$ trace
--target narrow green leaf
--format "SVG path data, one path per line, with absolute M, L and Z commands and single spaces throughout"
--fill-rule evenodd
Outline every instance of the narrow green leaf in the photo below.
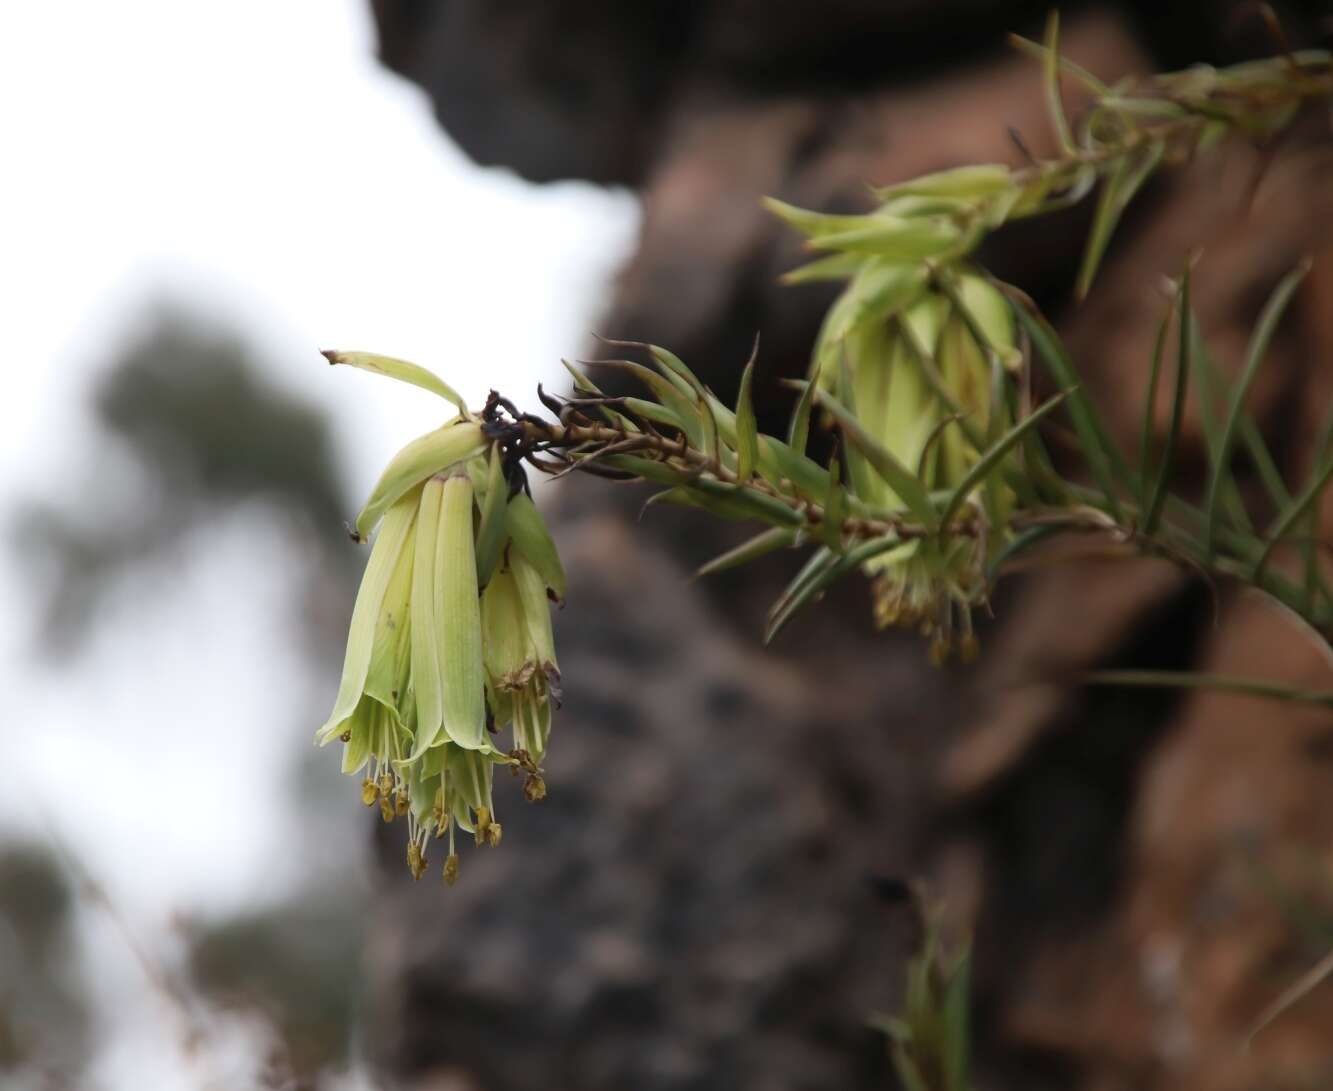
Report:
M 1154 533 L 1162 512 L 1170 476 L 1178 450 L 1188 389 L 1193 328 L 1190 300 L 1190 286 L 1191 268 L 1187 265 L 1181 277 L 1178 298 L 1179 329 L 1177 375 L 1169 426 L 1154 488 L 1146 508 L 1141 530 L 1146 537 Z
M 776 498 L 747 487 L 719 481 L 710 477 L 699 477 L 681 486 L 711 505 L 709 509 L 728 518 L 745 519 L 755 519 L 787 526 L 800 526 L 804 524 L 804 518 L 795 510 Z
M 667 377 L 673 379 L 684 394 L 691 396 L 701 396 L 707 392 L 704 385 L 677 355 L 661 346 L 649 344 L 647 348 L 652 359 Z
M 1215 553 L 1217 515 L 1223 482 L 1228 475 L 1232 449 L 1247 395 L 1252 386 L 1281 318 L 1310 266 L 1307 260 L 1281 280 L 1264 306 L 1250 340 L 1241 374 L 1232 392 L 1218 447 L 1215 453 L 1204 506 L 1208 521 L 1206 536 L 1208 557 Z
M 863 255 L 852 253 L 835 253 L 805 264 L 787 272 L 779 278 L 780 283 L 789 286 L 820 281 L 848 279 L 856 273 L 866 259 Z
M 900 547 L 905 543 L 895 537 L 867 541 L 839 556 L 822 545 L 816 550 L 771 610 L 763 639 L 767 645 L 800 609 L 839 578 L 875 556 Z
M 561 363 L 572 377 L 576 390 L 586 394 L 604 397 L 603 391 L 580 369 L 567 360 L 562 358 Z M 596 410 L 604 419 L 628 432 L 636 433 L 641 430 L 626 416 L 607 407 L 600 407 Z
M 689 395 L 684 394 L 678 385 L 652 369 L 628 360 L 599 361 L 600 366 L 617 368 L 628 371 L 637 378 L 669 409 L 676 415 L 690 445 L 701 449 L 703 442 L 703 420 L 698 407 L 694 402 L 695 392 L 691 391 Z
M 1210 468 L 1216 462 L 1222 439 L 1222 421 L 1217 419 L 1215 407 L 1224 406 L 1229 402 L 1228 385 L 1211 359 L 1196 316 L 1193 320 L 1191 372 L 1198 394 L 1198 401 Z M 1220 501 L 1225 515 L 1241 533 L 1253 535 L 1254 529 L 1234 476 L 1228 467 L 1221 488 Z
M 1165 149 L 1162 142 L 1151 142 L 1146 146 L 1124 154 L 1118 161 L 1102 187 L 1076 284 L 1076 296 L 1081 300 L 1085 298 L 1116 226 L 1125 209 L 1138 191 L 1161 162 Z
M 753 354 L 742 375 L 735 415 L 736 444 L 738 462 L 736 474 L 739 481 L 744 484 L 752 476 L 758 457 L 758 437 L 756 416 L 752 399 L 752 382 L 756 359 Z
M 679 485 L 689 478 L 689 472 L 675 467 L 668 463 L 631 454 L 610 455 L 600 461 L 610 468 L 622 470 L 658 484 Z
M 901 194 L 971 198 L 983 197 L 1007 190 L 1012 184 L 1010 168 L 1003 163 L 968 165 L 931 173 L 875 190 L 876 195 L 884 201 Z
M 1111 95 L 1112 91 L 1110 87 L 1084 67 L 1064 57 L 1058 57 L 1062 71 L 1080 82 L 1097 98 Z M 1008 41 L 1020 51 L 1037 60 L 1045 62 L 1048 52 L 1041 44 L 1011 33 Z
M 890 452 L 877 443 L 864 429 L 851 410 L 838 400 L 825 392 L 815 394 L 819 404 L 830 412 L 849 443 L 847 449 L 850 456 L 853 446 L 902 500 L 912 514 L 928 528 L 936 527 L 936 514 L 925 487 L 911 470 L 906 467 Z M 853 473 L 853 483 L 856 488 L 854 463 L 849 460 L 849 468 Z M 845 382 L 844 389 L 850 391 L 850 382 Z M 857 488 L 857 495 L 867 495 Z
M 872 215 L 854 229 L 816 236 L 807 244 L 814 248 L 873 254 L 894 262 L 915 262 L 930 258 L 938 258 L 958 247 L 965 238 L 956 223 L 943 217 L 897 217 L 885 215 Z
M 700 567 L 695 573 L 698 578 L 735 568 L 755 560 L 771 552 L 792 546 L 796 542 L 797 531 L 788 528 L 776 527 L 764 531 L 738 546 L 722 554 Z
M 1255 1037 L 1282 1014 L 1333 975 L 1333 951 L 1331 951 L 1287 989 L 1262 1013 L 1247 1037 L 1245 1045 L 1247 1049 Z
M 940 530 L 944 532 L 970 492 L 990 474 L 1004 456 L 1032 429 L 1044 418 L 1065 402 L 1074 391 L 1067 391 L 1053 397 L 1010 429 L 985 451 L 953 492 L 940 517 Z
M 868 217 L 864 214 L 830 214 L 807 210 L 772 197 L 766 196 L 760 199 L 762 206 L 802 233 L 812 238 L 859 229 L 863 226 Z
M 1120 503 L 1116 495 L 1116 479 L 1132 487 L 1134 478 L 1116 450 L 1090 401 L 1079 388 L 1078 376 L 1054 330 L 1036 310 L 1024 305 L 1015 307 L 1015 312 L 1026 330 L 1038 355 L 1062 392 L 1069 394 L 1069 414 L 1079 440 L 1081 450 L 1101 490 L 1109 512 L 1118 520 L 1121 515 Z
M 418 365 L 399 359 L 368 352 L 324 350 L 322 353 L 331 365 L 343 364 L 389 377 L 432 392 L 455 405 L 463 416 L 468 416 L 468 411 L 465 402 L 452 388 L 431 371 Z
M 718 419 L 711 409 L 708 399 L 701 394 L 697 396 L 696 406 L 699 418 L 702 423 L 702 442 L 698 445 L 712 466 L 721 466 L 721 448 Z
M 1276 545 L 1285 538 L 1296 524 L 1319 500 L 1333 475 L 1333 459 L 1327 459 L 1322 466 L 1317 466 L 1306 486 L 1291 502 L 1276 520 L 1253 571 L 1252 580 L 1256 585 L 1260 585 L 1267 564 Z
M 1147 486 L 1150 477 L 1152 457 L 1152 443 L 1155 430 L 1157 407 L 1157 397 L 1160 381 L 1161 368 L 1171 319 L 1176 312 L 1178 297 L 1173 294 L 1157 330 L 1150 365 L 1150 372 L 1140 430 L 1139 459 L 1139 471 L 1143 487 L 1138 498 L 1141 508 L 1146 509 L 1148 505 Z
M 627 397 L 623 403 L 626 410 L 640 417 L 651 421 L 657 424 L 662 424 L 683 433 L 684 431 L 679 418 L 674 412 L 659 403 L 637 398 Z
M 1057 141 L 1066 153 L 1074 153 L 1076 148 L 1065 112 L 1060 84 L 1061 65 L 1059 49 L 1059 17 L 1057 11 L 1051 10 L 1045 27 L 1043 63 L 1044 87 L 1049 115 Z
M 969 1091 L 970 1033 L 970 986 L 971 952 L 964 949 L 946 985 L 942 1004 L 945 1035 L 944 1061 L 944 1084 L 946 1091 Z
M 476 564 L 478 585 L 483 588 L 489 581 L 497 563 L 506 537 L 505 532 L 508 485 L 504 478 L 503 463 L 498 444 L 493 444 L 490 451 L 485 492 L 476 539 Z
M 1208 690 L 1234 693 L 1238 695 L 1316 705 L 1333 709 L 1333 691 L 1322 691 L 1296 688 L 1268 680 L 1190 671 L 1103 670 L 1084 674 L 1083 681 L 1090 685 Z
M 828 491 L 824 499 L 822 528 L 823 538 L 826 546 L 835 552 L 842 552 L 842 524 L 845 517 L 845 492 L 840 483 L 840 462 L 836 450 L 829 463 L 829 484 Z
M 797 455 L 804 455 L 808 446 L 809 424 L 814 395 L 819 379 L 819 371 L 817 363 L 808 382 L 802 389 L 790 423 L 788 434 L 788 445 Z

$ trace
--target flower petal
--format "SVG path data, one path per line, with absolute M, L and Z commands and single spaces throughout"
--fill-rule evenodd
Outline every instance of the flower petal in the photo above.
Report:
M 332 714 L 317 733 L 317 739 L 322 745 L 343 732 L 343 722 L 353 715 L 361 698 L 372 656 L 376 628 L 382 604 L 400 554 L 406 542 L 412 522 L 415 498 L 408 498 L 390 508 L 374 544 L 358 593 L 352 616 L 341 683 Z

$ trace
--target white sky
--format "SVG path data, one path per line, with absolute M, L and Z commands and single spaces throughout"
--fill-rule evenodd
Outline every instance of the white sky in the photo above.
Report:
M 0 521 L 17 500 L 84 486 L 61 472 L 87 458 L 89 381 L 163 297 L 246 335 L 263 356 L 282 363 L 277 380 L 333 413 L 346 474 L 361 495 L 395 448 L 436 423 L 441 408 L 433 397 L 350 370 L 331 371 L 316 352 L 323 347 L 374 349 L 432 366 L 472 401 L 493 385 L 524 395 L 580 348 L 610 277 L 631 246 L 639 215 L 632 197 L 575 183 L 539 188 L 471 165 L 437 128 L 424 96 L 375 62 L 368 0 L 92 0 L 0 5 L 0 313 L 3 317 L 5 427 L 0 430 Z M 284 892 L 273 858 L 300 858 L 320 836 L 288 809 L 253 807 L 254 798 L 278 798 L 303 739 L 273 738 L 272 725 L 324 718 L 285 617 L 280 538 L 237 526 L 199 542 L 171 587 L 129 585 L 111 609 L 112 624 L 72 668 L 57 673 L 30 658 L 31 604 L 8 550 L 0 550 L 0 684 L 10 704 L 0 726 L 0 770 L 23 769 L 24 793 L 0 793 L 0 828 L 39 836 L 47 820 L 76 848 L 145 935 L 164 935 L 170 913 L 263 904 Z M 87 935 L 116 1039 L 95 1069 L 100 1087 L 167 1086 L 183 1075 L 172 1038 L 154 1018 L 111 1017 L 113 1007 L 153 1007 L 132 962 L 93 925 Z

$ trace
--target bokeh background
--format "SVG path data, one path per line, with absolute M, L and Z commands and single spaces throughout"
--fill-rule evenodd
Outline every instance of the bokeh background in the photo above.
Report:
M 0 694 L 0 771 L 0 1086 L 19 1088 L 893 1088 L 873 1012 L 893 1009 L 916 933 L 899 880 L 924 876 L 942 900 L 953 935 L 975 935 L 978 1086 L 1006 1091 L 1314 1089 L 1333 1085 L 1333 1001 L 1326 986 L 1240 1057 L 1235 1049 L 1259 1011 L 1333 944 L 1333 720 L 1233 698 L 1083 692 L 1066 679 L 1087 666 L 1200 667 L 1327 687 L 1327 667 L 1282 621 L 1249 601 L 1211 595 L 1165 565 L 1079 565 L 1018 579 L 1001 596 L 982 662 L 969 672 L 932 672 L 917 642 L 873 634 L 859 587 L 841 588 L 767 652 L 758 645 L 763 610 L 796 563 L 781 556 L 722 584 L 690 584 L 691 567 L 731 541 L 729 529 L 657 509 L 636 527 L 640 495 L 584 481 L 542 489 L 572 580 L 557 632 L 567 692 L 541 807 L 501 790 L 504 849 L 467 858 L 459 887 L 407 880 L 395 831 L 379 826 L 310 735 L 327 711 L 363 554 L 342 531 L 389 454 L 436 421 L 432 398 L 323 364 L 318 348 L 370 348 L 432 365 L 471 400 L 563 382 L 559 359 L 593 352 L 590 330 L 667 343 L 729 398 L 756 331 L 762 335 L 760 410 L 773 423 L 787 408 L 777 378 L 801 373 L 828 292 L 776 285 L 798 248 L 758 207 L 762 193 L 821 208 L 863 208 L 865 185 L 976 161 L 1050 149 L 1038 76 L 1003 40 L 1040 27 L 1044 4 L 969 0 L 810 3 L 419 0 L 130 1 L 0 7 L 0 271 L 8 416 L 0 435 Z M 1056 317 L 1121 438 L 1131 441 L 1165 277 L 1203 243 L 1196 299 L 1221 368 L 1234 369 L 1267 290 L 1304 254 L 1317 258 L 1254 398 L 1286 469 L 1299 473 L 1333 390 L 1333 273 L 1326 119 L 1313 119 L 1275 157 L 1243 146 L 1152 186 L 1127 219 L 1089 304 L 1069 301 L 1086 212 L 1001 234 L 983 257 Z M 1278 50 L 1249 4 L 1140 2 L 1067 7 L 1067 48 L 1104 78 Z M 1293 2 L 1278 13 L 1295 45 L 1327 36 L 1323 4 Z M 1203 465 L 1196 412 L 1184 488 Z

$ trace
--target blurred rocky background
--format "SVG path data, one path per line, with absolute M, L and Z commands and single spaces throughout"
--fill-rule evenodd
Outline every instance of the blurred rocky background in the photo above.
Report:
M 1333 945 L 1333 716 L 1231 697 L 1083 689 L 1070 680 L 1088 667 L 1200 668 L 1328 688 L 1329 667 L 1283 616 L 1161 564 L 1068 563 L 1002 586 L 976 667 L 933 671 L 917 639 L 873 633 L 863 589 L 851 580 L 762 649 L 762 615 L 799 560 L 782 556 L 719 580 L 690 582 L 692 568 L 736 540 L 734 530 L 660 506 L 639 517 L 640 493 L 587 479 L 546 489 L 571 582 L 557 637 L 566 695 L 540 806 L 524 805 L 517 784 L 497 784 L 504 848 L 466 854 L 458 886 L 407 880 L 397 830 L 356 809 L 328 754 L 303 760 L 289 789 L 304 836 L 271 844 L 275 891 L 255 907 L 174 920 L 183 958 L 147 969 L 178 1014 L 187 1045 L 240 1021 L 266 1087 L 346 1087 L 338 1074 L 364 1060 L 375 1085 L 421 1091 L 896 1087 L 872 1013 L 894 1010 L 917 931 L 899 880 L 923 876 L 946 907 L 951 934 L 976 936 L 977 1087 L 998 1091 L 1293 1091 L 1333 1086 L 1333 986 L 1325 984 L 1240 1052 L 1257 1015 Z M 802 373 L 829 290 L 776 284 L 799 259 L 797 242 L 758 207 L 763 193 L 826 210 L 864 208 L 866 187 L 971 161 L 1015 161 L 1050 148 L 1038 71 L 1005 45 L 1006 32 L 1037 33 L 1047 5 L 966 0 L 828 0 L 824 3 L 372 0 L 383 63 L 425 89 L 443 128 L 476 160 L 542 182 L 573 178 L 634 189 L 643 204 L 642 233 L 597 326 L 599 333 L 668 344 L 729 398 L 757 332 L 762 337 L 760 409 L 771 428 L 789 408 L 778 378 Z M 271 363 L 228 324 L 165 307 L 110 362 L 95 393 L 84 497 L 33 500 L 12 540 L 43 596 L 45 645 L 53 656 L 78 656 L 107 597 L 177 573 L 202 536 L 221 535 L 238 511 L 281 546 L 290 583 L 268 606 L 298 619 L 292 635 L 332 679 L 363 555 L 336 532 L 356 504 L 338 470 L 343 442 L 320 411 L 266 376 Z M 1195 300 L 1219 367 L 1233 372 L 1268 290 L 1305 253 L 1316 259 L 1252 401 L 1288 473 L 1302 474 L 1333 393 L 1333 265 L 1327 129 L 1316 119 L 1280 149 L 1229 148 L 1222 158 L 1162 178 L 1131 209 L 1087 304 L 1070 299 L 1087 210 L 1009 230 L 988 245 L 987 264 L 1034 295 L 1059 324 L 1123 444 L 1133 447 L 1163 280 L 1202 245 Z M 116 907 L 58 840 L 0 848 L 0 1085 L 78 1087 L 93 1047 L 87 1001 L 97 970 L 74 939 L 79 915 L 116 917 Z M 1065 7 L 1067 52 L 1104 78 L 1280 51 L 1251 4 L 1145 3 Z M 1279 11 L 1292 46 L 1319 41 L 1327 12 L 1312 2 Z M 367 882 L 345 847 L 374 841 L 377 866 Z M 1186 473 L 1197 481 L 1204 462 L 1196 412 Z M 304 740 L 308 723 L 271 724 Z
M 805 1088 L 894 1086 L 867 1013 L 895 1005 L 911 917 L 882 896 L 884 877 L 924 875 L 977 944 L 978 1086 L 1019 1090 L 1314 1088 L 1333 1084 L 1333 986 L 1315 993 L 1240 1054 L 1247 1028 L 1282 988 L 1328 949 L 1333 896 L 1333 716 L 1231 697 L 1084 691 L 1069 679 L 1090 667 L 1197 668 L 1327 685 L 1328 665 L 1292 624 L 1257 602 L 1201 587 L 1165 564 L 1066 564 L 1003 588 L 978 668 L 934 673 L 916 640 L 872 635 L 859 587 L 842 588 L 764 652 L 759 645 L 762 612 L 796 563 L 780 557 L 739 578 L 688 583 L 690 569 L 728 541 L 705 521 L 655 508 L 634 525 L 639 497 L 577 482 L 556 497 L 571 593 L 557 633 L 567 695 L 542 807 L 507 809 L 505 850 L 473 861 L 450 897 L 399 880 L 401 846 L 384 836 L 384 908 L 371 919 L 367 957 L 376 993 L 365 1040 L 382 1070 L 410 1088 Z M 802 373 L 829 289 L 777 285 L 798 259 L 797 242 L 758 207 L 760 194 L 828 210 L 867 208 L 866 188 L 963 163 L 1021 160 L 1052 148 L 1036 67 L 1005 46 L 1006 31 L 1037 35 L 1047 4 L 839 0 L 833 3 L 374 0 L 383 61 L 429 91 L 440 123 L 472 156 L 539 181 L 575 177 L 635 187 L 644 203 L 643 231 L 598 330 L 671 346 L 727 399 L 757 332 L 770 422 L 789 405 L 775 380 Z M 1263 299 L 1304 253 L 1316 258 L 1254 403 L 1290 474 L 1302 473 L 1331 396 L 1333 292 L 1327 120 L 1280 149 L 1238 148 L 1157 182 L 1128 219 L 1088 304 L 1070 298 L 1088 210 L 1003 232 L 984 257 L 994 272 L 1027 288 L 1059 323 L 1123 443 L 1132 446 L 1165 277 L 1201 246 L 1196 305 L 1220 367 L 1233 372 Z M 1203 2 L 1065 6 L 1066 52 L 1103 78 L 1279 52 L 1255 5 Z M 1328 30 L 1321 4 L 1279 8 L 1289 43 L 1313 44 Z M 1203 467 L 1196 414 L 1189 474 Z

